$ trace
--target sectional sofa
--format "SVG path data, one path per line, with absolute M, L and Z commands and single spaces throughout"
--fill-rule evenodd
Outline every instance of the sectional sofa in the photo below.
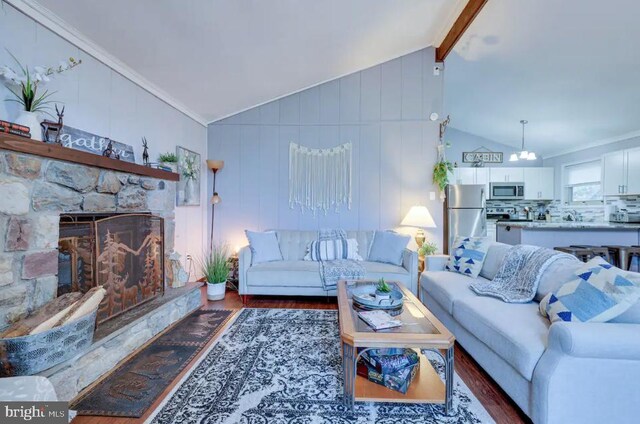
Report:
M 634 306 L 611 323 L 551 323 L 538 312 L 538 302 L 545 294 L 558 288 L 573 271 L 552 266 L 544 273 L 534 302 L 523 304 L 510 304 L 494 298 L 479 296 L 469 289 L 471 277 L 443 270 L 448 257 L 440 255 L 426 258 L 426 270 L 420 277 L 421 299 L 434 314 L 455 336 L 457 340 L 535 423 L 640 423 L 640 303 Z M 509 246 L 497 243 L 490 246 L 479 279 L 487 281 L 494 277 Z
M 251 259 L 252 254 L 249 246 L 243 247 L 239 252 L 239 294 L 244 295 L 298 295 L 319 296 L 336 295 L 335 290 L 327 292 L 323 288 L 319 270 L 319 262 L 303 260 L 310 242 L 317 239 L 317 231 L 275 230 L 284 260 L 280 261 L 266 262 L 253 265 Z M 394 281 L 400 281 L 413 292 L 417 294 L 418 268 L 418 260 L 417 253 L 408 249 L 404 249 L 402 266 L 369 261 L 369 249 L 373 240 L 374 231 L 347 231 L 347 237 L 356 239 L 358 243 L 358 253 L 363 259 L 362 264 L 366 271 L 365 278 L 375 280 L 382 278 Z

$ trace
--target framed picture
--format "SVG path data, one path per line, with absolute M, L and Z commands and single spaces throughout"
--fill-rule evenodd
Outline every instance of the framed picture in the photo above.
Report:
M 177 145 L 176 150 L 178 162 L 178 167 L 177 171 L 180 176 L 180 179 L 177 184 L 176 201 L 177 206 L 200 206 L 200 191 L 201 163 L 200 154 Z

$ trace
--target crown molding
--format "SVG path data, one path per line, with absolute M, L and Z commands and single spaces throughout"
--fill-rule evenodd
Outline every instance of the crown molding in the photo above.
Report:
M 51 11 L 34 0 L 0 0 L 12 6 L 24 14 L 58 35 L 91 56 L 177 110 L 202 125 L 207 126 L 208 120 L 199 114 L 195 112 L 163 90 L 95 43 L 83 34 Z
M 544 155 L 544 160 L 557 157 L 601 146 L 609 144 L 623 141 L 638 137 L 640 137 L 640 130 L 631 132 L 627 133 L 617 136 L 603 139 L 589 143 L 582 144 L 582 146 L 571 149 L 564 150 L 560 152 L 549 155 Z

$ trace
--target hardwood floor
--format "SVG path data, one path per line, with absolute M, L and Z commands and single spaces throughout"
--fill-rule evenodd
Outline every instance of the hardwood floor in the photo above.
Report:
M 456 344 L 455 355 L 455 370 L 498 424 L 506 423 L 513 424 L 531 422 L 504 392 L 473 359 L 460 345 Z M 337 309 L 337 302 L 335 298 L 283 297 L 251 296 L 244 307 L 259 308 L 321 309 Z M 132 424 L 142 423 L 158 406 L 190 369 L 191 365 L 184 370 L 162 394 L 142 418 L 119 418 L 113 417 L 79 416 L 73 420 L 73 424 Z M 242 301 L 237 292 L 228 292 L 224 300 L 213 302 L 206 301 L 206 295 L 204 287 L 202 291 L 203 304 L 210 308 L 241 310 L 243 307 Z M 207 347 L 217 341 L 217 335 L 192 362 L 193 364 L 207 351 Z

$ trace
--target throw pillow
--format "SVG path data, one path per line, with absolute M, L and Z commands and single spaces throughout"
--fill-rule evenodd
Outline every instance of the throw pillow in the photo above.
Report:
M 487 237 L 473 237 L 457 236 L 454 240 L 451 250 L 451 254 L 447 263 L 444 268 L 449 271 L 459 273 L 474 278 L 478 277 L 486 257 L 490 242 Z
M 356 239 L 335 239 L 329 240 L 314 241 L 310 242 L 307 248 L 307 253 L 303 260 L 310 261 L 327 261 L 339 259 L 344 259 L 362 261 L 362 257 L 358 253 L 358 243 Z
M 267 232 L 256 232 L 245 230 L 246 236 L 249 242 L 250 249 L 252 253 L 252 257 L 251 264 L 253 265 L 266 262 L 278 261 L 282 261 L 283 257 L 281 252 L 276 233 L 271 231 Z
M 411 237 L 408 235 L 404 235 L 389 231 L 375 231 L 369 254 L 368 261 L 375 262 L 387 263 L 398 266 L 402 266 L 403 258 L 403 253 Z
M 577 270 L 575 276 L 555 291 L 548 294 L 544 297 L 539 306 L 541 314 L 552 321 L 587 322 L 607 322 L 621 315 L 635 304 L 640 298 L 640 274 L 624 271 L 611 265 L 601 258 L 597 257 L 592 259 Z

